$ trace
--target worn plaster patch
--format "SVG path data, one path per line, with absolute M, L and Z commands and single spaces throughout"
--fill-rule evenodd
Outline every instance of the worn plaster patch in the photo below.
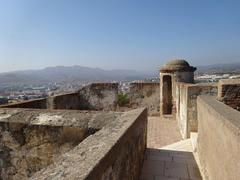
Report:
M 56 122 L 62 119 L 62 116 L 58 115 L 41 114 L 37 117 L 36 118 L 36 122 L 35 120 L 34 124 L 48 124 L 50 122 Z
M 5 115 L 0 115 L 0 120 L 6 119 L 12 116 L 10 115 L 12 114 L 3 114 Z

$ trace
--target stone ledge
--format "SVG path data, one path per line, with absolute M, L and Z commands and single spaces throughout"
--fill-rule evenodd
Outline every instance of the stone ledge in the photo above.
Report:
M 36 172 L 47 167 L 54 162 L 61 155 L 71 150 L 80 143 L 87 137 L 95 133 L 112 122 L 113 124 L 122 113 L 110 112 L 99 112 L 93 111 L 89 112 L 85 111 L 52 111 L 44 110 L 22 109 L 0 109 L 0 165 L 1 169 L 0 173 L 0 177 L 4 179 L 26 179 L 32 176 Z
M 214 98 L 207 96 L 200 96 L 197 101 L 198 115 L 198 121 L 199 123 L 198 130 L 197 151 L 201 165 L 203 174 L 206 179 L 237 179 L 240 175 L 240 165 L 239 161 L 240 147 L 240 142 L 239 138 L 240 130 L 240 123 L 239 119 L 240 115 L 240 112 L 237 111 L 221 102 L 218 101 Z M 220 166 L 224 164 L 224 170 L 222 170 L 222 166 Z
M 96 133 L 93 135 L 88 137 L 72 150 L 60 157 L 54 164 L 49 166 L 48 168 L 36 173 L 31 179 L 46 179 L 99 179 L 108 177 L 123 178 L 127 175 L 132 177 L 133 179 L 137 179 L 140 172 L 144 152 L 146 145 L 147 112 L 146 109 L 137 109 L 125 113 L 114 121 L 108 124 Z M 124 166 L 123 163 L 131 163 L 129 164 Z
M 90 111 L 68 110 L 53 110 L 29 109 L 21 109 L 23 108 L 16 109 L 8 108 L 10 109 L 5 108 L 4 109 L 0 109 L 0 122 L 19 123 L 31 125 L 39 125 L 44 126 L 42 125 L 55 126 L 67 126 L 87 128 L 88 125 L 90 129 L 91 128 L 95 128 L 100 129 L 110 122 L 115 120 L 116 118 L 122 114 L 123 113 L 117 112 L 112 112 L 94 111 Z
M 240 113 L 236 110 L 221 102 L 220 102 L 213 97 L 209 96 L 198 96 L 198 100 L 197 98 L 198 103 L 201 103 L 205 105 L 209 111 L 215 115 L 215 117 L 219 117 L 219 121 L 223 121 L 221 122 L 223 123 L 233 130 L 232 132 L 234 132 L 237 134 L 239 134 L 240 126 L 240 120 L 239 122 Z

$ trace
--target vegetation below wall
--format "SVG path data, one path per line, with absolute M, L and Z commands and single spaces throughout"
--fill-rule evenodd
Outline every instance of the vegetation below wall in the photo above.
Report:
M 129 102 L 128 94 L 127 94 L 122 93 L 118 94 L 118 105 L 121 107 L 126 106 L 130 103 Z

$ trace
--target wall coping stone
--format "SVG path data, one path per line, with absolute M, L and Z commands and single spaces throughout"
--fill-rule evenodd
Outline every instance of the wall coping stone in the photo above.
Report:
M 63 126 L 78 127 L 86 129 L 91 128 L 96 129 L 100 129 L 110 122 L 115 120 L 119 116 L 123 113 L 119 112 L 115 112 L 93 111 L 71 110 L 51 110 L 39 109 L 9 108 L 0 109 L 0 122 L 11 123 L 19 123 L 28 125 L 51 126 Z
M 219 80 L 219 84 L 221 85 L 225 84 L 224 85 L 230 84 L 228 85 L 235 85 L 233 84 L 239 85 L 240 83 L 240 79 L 221 79 L 223 80 Z
M 40 171 L 34 174 L 30 179 L 39 179 L 37 180 L 49 179 L 98 179 L 101 174 L 105 168 L 109 166 L 113 159 L 116 158 L 117 151 L 119 151 L 121 146 L 124 141 L 129 141 L 128 135 L 132 130 L 137 131 L 135 127 L 136 124 L 142 124 L 140 117 L 143 115 L 147 117 L 147 110 L 143 108 L 138 109 L 126 112 L 119 116 L 116 121 L 109 123 L 99 131 L 83 140 L 80 144 L 73 149 L 67 153 L 62 155 L 55 163 Z
M 215 114 L 216 117 L 219 117 L 219 121 L 222 121 L 222 123 L 226 124 L 232 131 L 234 133 L 237 135 L 239 135 L 240 131 L 240 123 L 239 119 L 240 115 L 240 112 L 219 101 L 215 98 L 211 96 L 198 96 L 198 100 L 197 98 L 198 103 L 203 103 L 206 107 L 210 111 Z
M 21 102 L 19 102 L 7 104 L 0 105 L 0 108 L 6 108 L 17 105 L 27 104 L 32 102 L 45 101 L 43 100 L 47 101 L 47 98 L 37 98 L 39 99 L 25 100 Z

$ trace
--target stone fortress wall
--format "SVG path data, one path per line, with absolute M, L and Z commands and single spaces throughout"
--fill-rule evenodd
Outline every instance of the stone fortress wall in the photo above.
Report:
M 41 109 L 47 109 L 48 106 L 47 103 L 48 105 L 47 100 L 48 102 L 47 98 L 40 98 L 42 99 L 28 100 L 23 102 L 11 103 L 13 104 L 0 105 L 0 108 L 26 108 Z
M 57 109 L 80 110 L 116 110 L 117 106 L 118 83 L 93 83 L 91 84 L 86 86 L 81 89 L 77 92 L 63 94 L 47 97 L 49 98 L 33 100 L 17 103 L 6 105 L 1 105 L 0 108 L 23 108 L 46 109 Z
M 136 109 L 128 112 L 112 112 L 108 110 L 117 110 L 118 83 L 93 83 L 83 88 L 77 92 L 52 96 L 45 99 L 34 100 L 2 106 L 0 108 L 0 128 L 1 132 L 0 141 L 0 149 L 3 154 L 0 158 L 3 167 L 0 172 L 0 176 L 4 179 L 44 179 L 51 174 L 59 179 L 71 178 L 86 179 L 98 179 L 100 176 L 103 179 L 138 179 L 140 172 L 146 147 L 147 135 L 147 109 L 137 109 L 140 107 L 147 107 L 151 113 L 159 115 L 159 83 L 134 83 L 131 87 L 132 94 L 130 95 L 131 109 Z M 69 163 L 68 167 L 69 176 L 64 175 L 62 169 Z
M 131 177 L 131 179 L 137 179 L 140 173 L 146 146 L 147 128 L 147 109 L 138 109 L 126 112 L 97 111 L 59 110 L 24 109 L 6 108 L 0 109 L 0 164 L 1 162 L 0 177 L 3 179 L 47 179 L 51 178 L 60 179 L 121 179 L 125 177 Z
M 4 179 L 44 179 L 50 175 L 59 179 L 77 179 L 97 179 L 101 177 L 104 179 L 119 179 L 131 177 L 131 179 L 138 179 L 140 172 L 146 147 L 147 127 L 147 109 L 144 108 L 126 112 L 113 112 L 117 107 L 118 83 L 93 83 L 83 88 L 77 92 L 58 95 L 47 98 L 1 106 L 0 111 L 0 149 L 3 154 L 0 158 L 1 163 L 3 167 L 0 172 L 0 177 Z M 62 168 L 66 167 L 68 163 L 69 176 L 63 174 Z
M 77 92 L 63 94 L 51 96 L 47 98 L 26 101 L 18 103 L 11 104 L 5 105 L 1 105 L 0 108 L 25 108 L 44 109 L 48 109 L 52 110 L 57 109 L 80 110 L 99 110 L 110 111 L 108 110 L 117 111 L 118 109 L 118 83 L 93 83 L 84 87 Z M 129 101 L 128 109 L 135 109 L 140 107 L 148 109 L 148 114 L 154 116 L 159 116 L 160 107 L 159 100 L 160 98 L 159 93 L 160 95 L 159 83 L 131 83 L 130 87 L 130 91 L 128 95 Z
M 238 169 L 240 168 L 239 157 L 240 152 L 239 131 L 240 127 L 239 120 L 240 114 L 239 110 L 240 102 L 240 80 L 222 80 L 218 83 L 195 84 L 193 80 L 193 73 L 196 69 L 183 60 L 174 60 L 160 70 L 161 83 L 135 83 L 131 85 L 129 96 L 130 100 L 129 108 L 134 110 L 123 112 L 117 112 L 118 83 L 94 83 L 83 88 L 77 92 L 53 96 L 49 98 L 23 102 L 5 106 L 1 106 L 0 113 L 0 151 L 4 155 L 0 157 L 2 167 L 0 176 L 9 179 L 19 178 L 44 179 L 48 178 L 69 179 L 137 179 L 140 171 L 146 146 L 147 124 L 147 115 L 170 116 L 176 118 L 183 139 L 195 137 L 193 146 L 203 168 L 202 172 L 205 179 L 235 179 L 240 176 Z M 220 170 L 222 164 L 227 167 L 224 172 Z M 140 107 L 147 107 L 138 109 Z
M 184 139 L 191 138 L 192 140 L 195 153 L 202 167 L 202 174 L 204 179 L 235 180 L 240 176 L 239 172 L 240 164 L 240 142 L 239 138 L 240 130 L 240 112 L 238 111 L 240 106 L 240 79 L 232 80 L 220 80 L 219 83 L 195 84 L 194 82 L 185 82 L 177 77 L 180 71 L 188 71 L 190 66 L 185 60 L 175 60 L 167 64 L 171 71 L 166 71 L 166 66 L 160 72 L 160 76 L 164 81 L 164 76 L 172 77 L 170 83 L 166 82 L 161 85 L 161 90 L 168 89 L 165 87 L 170 85 L 172 94 L 160 92 L 160 96 L 161 116 L 167 116 L 171 115 L 177 119 L 180 131 Z M 165 111 L 166 107 L 172 109 L 169 111 Z M 171 98 L 165 98 L 166 94 Z M 185 77 L 188 81 L 191 77 L 187 78 Z
M 99 110 L 113 110 L 115 111 L 117 107 L 118 89 L 118 83 L 93 83 L 89 85 L 84 87 L 81 89 L 79 91 L 81 106 L 82 109 Z
M 0 140 L 1 158 L 0 156 L 1 164 L 1 178 L 6 179 L 25 179 L 32 176 L 36 172 L 45 167 L 53 163 L 57 157 L 69 151 L 87 137 L 97 131 L 109 121 L 103 121 L 100 119 L 93 119 L 92 116 L 98 116 L 99 113 L 84 114 L 77 112 L 63 112 L 57 111 L 53 112 L 49 112 L 45 110 L 19 109 L 1 109 L 0 112 Z M 114 120 L 115 115 L 112 113 L 102 115 L 104 118 Z M 98 126 L 93 122 L 98 121 Z
M 216 83 L 197 84 L 183 83 L 178 83 L 176 87 L 176 118 L 178 122 L 181 134 L 182 134 L 183 138 L 189 138 L 191 132 L 197 132 L 198 127 L 197 114 L 197 97 L 200 95 L 204 95 L 217 96 L 218 89 Z
M 197 101 L 198 115 L 198 131 L 196 148 L 196 152 L 199 158 L 202 169 L 202 173 L 205 179 L 222 180 L 234 180 L 240 178 L 240 140 L 239 136 L 240 132 L 240 112 L 221 102 L 217 101 L 215 97 L 205 96 L 199 96 Z
M 154 82 L 149 82 L 145 83 L 131 83 L 130 87 L 129 100 L 129 106 L 130 108 L 147 107 L 148 111 L 148 114 L 151 116 L 159 116 L 160 112 L 160 83 Z
M 240 104 L 240 100 L 239 96 L 240 92 L 240 82 L 239 78 L 234 80 L 221 80 L 217 83 L 199 83 L 195 84 L 189 83 L 177 83 L 176 90 L 176 113 L 174 114 L 178 122 L 181 134 L 182 134 L 183 138 L 190 138 L 190 132 L 198 132 L 197 103 L 197 97 L 201 95 L 213 96 L 214 97 L 225 104 L 230 106 L 235 109 L 239 110 Z
M 233 79 L 231 80 L 220 80 L 219 84 L 217 85 L 219 86 L 218 89 L 219 89 L 218 94 L 218 100 L 228 105 L 237 110 L 240 110 L 240 87 L 239 80 L 237 79 Z
M 98 179 L 138 179 L 143 161 L 147 138 L 147 109 L 138 109 L 124 113 L 113 121 L 108 124 L 91 136 L 88 137 L 73 149 L 56 160 L 56 162 L 48 167 L 34 174 L 34 175 L 31 179 L 43 180 L 44 179 L 89 179 L 93 180 Z

